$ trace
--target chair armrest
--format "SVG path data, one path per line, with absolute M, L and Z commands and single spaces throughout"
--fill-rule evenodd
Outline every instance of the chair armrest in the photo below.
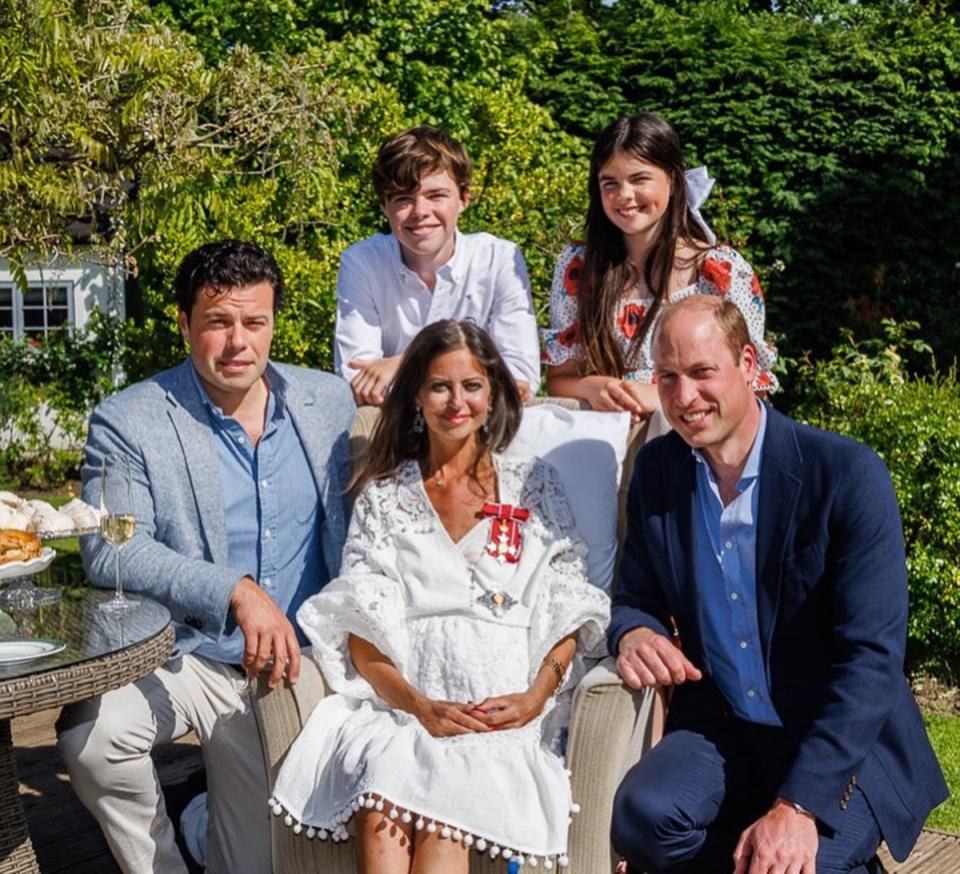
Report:
M 613 870 L 616 858 L 610 843 L 610 828 L 613 796 L 626 771 L 662 737 L 665 714 L 664 697 L 660 690 L 648 689 L 637 692 L 628 688 L 616 673 L 614 659 L 608 657 L 586 675 L 575 691 L 567 749 L 567 765 L 572 772 L 573 799 L 582 809 L 573 818 L 570 835 L 570 870 L 574 872 L 604 872 Z
M 267 775 L 268 791 L 272 794 L 277 774 L 294 740 L 299 734 L 317 703 L 329 692 L 317 664 L 311 656 L 311 649 L 303 650 L 300 678 L 295 686 L 284 681 L 271 690 L 267 684 L 269 672 L 265 671 L 251 681 L 250 697 L 260 738 Z M 326 874 L 348 874 L 356 870 L 353 841 L 338 845 L 330 841 L 310 841 L 284 825 L 281 817 L 271 816 L 272 874 L 303 874 L 322 870 Z
M 300 732 L 315 706 L 329 692 L 318 666 L 311 656 L 311 651 L 308 647 L 303 652 L 300 677 L 297 684 L 292 685 L 285 680 L 271 690 L 267 684 L 269 669 L 251 681 L 251 702 L 260 738 L 268 781 L 268 789 L 272 792 L 278 771 L 291 745 Z

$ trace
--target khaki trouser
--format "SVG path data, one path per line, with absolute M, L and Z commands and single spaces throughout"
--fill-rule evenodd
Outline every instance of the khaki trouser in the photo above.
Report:
M 257 729 L 247 693 L 247 680 L 235 668 L 190 654 L 173 660 L 141 681 L 65 708 L 57 725 L 58 744 L 77 795 L 98 821 L 121 869 L 129 874 L 186 874 L 187 868 L 175 844 L 174 829 L 166 813 L 162 791 L 149 753 L 155 745 L 178 739 L 192 729 L 200 739 L 207 773 L 209 813 L 206 870 L 212 874 L 269 874 L 271 862 L 267 782 Z

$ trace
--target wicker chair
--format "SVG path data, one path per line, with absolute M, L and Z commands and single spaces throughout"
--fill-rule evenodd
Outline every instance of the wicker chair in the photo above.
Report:
M 612 797 L 625 771 L 661 737 L 665 710 L 662 695 L 651 690 L 640 693 L 630 692 L 618 678 L 611 658 L 596 666 L 576 688 L 567 749 L 567 765 L 572 773 L 573 797 L 582 810 L 571 821 L 568 874 L 608 874 L 617 863 L 609 841 Z M 271 790 L 284 757 L 317 703 L 328 691 L 317 665 L 305 657 L 297 686 L 282 684 L 270 691 L 263 677 L 253 685 L 253 701 Z M 284 825 L 281 817 L 272 818 L 273 874 L 352 874 L 356 870 L 354 841 L 339 843 L 308 838 Z M 622 540 L 625 497 L 635 451 L 648 435 L 646 427 L 631 431 L 620 499 Z M 362 451 L 376 414 L 361 410 L 351 436 L 354 459 Z M 504 874 L 504 861 L 475 852 L 471 854 L 471 874 Z

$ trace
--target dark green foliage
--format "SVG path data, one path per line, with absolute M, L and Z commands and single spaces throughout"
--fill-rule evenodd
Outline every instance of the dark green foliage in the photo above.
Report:
M 888 320 L 883 323 L 885 338 L 856 342 L 850 339 L 835 348 L 829 360 L 803 362 L 796 375 L 803 395 L 795 414 L 803 421 L 850 436 L 872 447 L 886 461 L 899 499 L 906 541 L 910 596 L 909 638 L 914 659 L 936 658 L 944 663 L 960 658 L 960 387 L 954 370 L 940 375 L 931 365 L 932 376 L 912 377 L 903 358 L 929 357 L 929 348 L 922 342 L 908 339 L 907 332 L 916 330 L 916 324 L 899 325 Z
M 844 327 L 875 333 L 883 316 L 916 319 L 941 360 L 951 361 L 960 349 L 960 320 L 951 317 L 960 282 L 955 242 L 960 236 L 960 36 L 954 4 L 898 0 L 791 0 L 776 5 L 740 0 L 543 0 L 533 3 L 474 0 L 312 0 L 254 4 L 228 0 L 164 0 L 151 5 L 103 0 L 0 2 L 0 50 L 8 60 L 0 88 L 0 201 L 7 221 L 0 231 L 0 256 L 69 248 L 63 215 L 85 216 L 97 226 L 94 242 L 138 271 L 145 308 L 136 377 L 172 360 L 181 352 L 171 327 L 167 285 L 178 260 L 191 245 L 230 233 L 269 245 L 290 275 L 290 310 L 277 337 L 278 358 L 329 366 L 335 270 L 341 249 L 383 226 L 366 175 L 380 140 L 410 123 L 440 123 L 464 140 L 477 162 L 474 204 L 463 219 L 465 229 L 484 228 L 519 242 L 530 263 L 538 309 L 543 312 L 553 259 L 577 228 L 583 212 L 587 150 L 598 130 L 619 113 L 648 109 L 664 113 L 685 137 L 690 163 L 705 161 L 720 181 L 705 211 L 718 230 L 753 261 L 769 293 L 769 321 L 787 357 L 827 352 Z
M 622 0 L 610 5 L 574 0 L 545 0 L 511 13 L 514 51 L 535 59 L 541 73 L 530 78 L 530 92 L 567 131 L 590 139 L 615 115 L 645 110 L 661 113 L 680 130 L 691 164 L 705 162 L 719 182 L 705 211 L 722 235 L 747 251 L 768 291 L 770 323 L 790 356 L 809 349 L 826 354 L 844 327 L 877 332 L 882 316 L 917 320 L 942 361 L 960 354 L 960 322 L 952 316 L 960 286 L 956 241 L 960 233 L 960 26 L 943 5 L 887 0 L 866 4 L 834 0 L 771 4 L 720 0 Z
M 0 480 L 25 488 L 51 488 L 60 486 L 69 475 L 76 475 L 79 468 L 89 410 L 101 399 L 114 390 L 123 345 L 122 326 L 96 313 L 85 328 L 71 333 L 51 334 L 43 344 L 34 345 L 0 338 L 0 423 Z

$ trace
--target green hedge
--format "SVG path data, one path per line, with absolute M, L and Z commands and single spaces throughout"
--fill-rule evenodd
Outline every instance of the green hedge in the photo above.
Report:
M 17 488 L 48 489 L 61 486 L 66 479 L 77 474 L 81 462 L 88 413 L 99 400 L 114 390 L 116 368 L 122 348 L 122 326 L 96 312 L 86 328 L 63 334 L 52 334 L 40 345 L 0 338 L 0 424 L 0 481 Z
M 508 4 L 515 51 L 535 67 L 527 79 L 527 94 L 547 108 L 560 128 L 589 142 L 615 115 L 645 110 L 662 113 L 681 133 L 689 163 L 705 162 L 719 181 L 703 211 L 720 236 L 738 245 L 758 271 L 768 297 L 769 327 L 781 334 L 780 350 L 793 357 L 809 349 L 826 356 L 846 328 L 878 336 L 881 317 L 916 320 L 942 362 L 960 356 L 960 320 L 954 319 L 959 279 L 955 240 L 960 221 L 960 18 L 957 4 L 908 0 L 783 0 L 775 3 L 738 0 L 616 0 L 540 0 L 536 3 Z
M 518 243 L 527 259 L 538 311 L 544 316 L 554 258 L 579 228 L 586 204 L 587 155 L 598 130 L 619 113 L 652 110 L 669 117 L 684 139 L 688 160 L 707 163 L 718 181 L 705 212 L 718 234 L 743 249 L 767 290 L 769 321 L 784 355 L 828 354 L 844 326 L 875 335 L 882 316 L 917 320 L 941 361 L 960 355 L 960 321 L 952 317 L 960 279 L 954 243 L 960 220 L 960 27 L 955 4 L 914 0 L 782 0 L 774 5 L 756 0 L 381 0 L 279 0 L 264 4 L 225 0 L 26 0 L 0 5 L 0 213 L 0 256 L 21 264 L 70 250 L 73 240 L 68 216 L 84 219 L 97 254 L 127 268 L 132 312 L 141 324 L 127 372 L 145 376 L 180 356 L 168 283 L 183 255 L 199 243 L 229 235 L 253 239 L 272 250 L 288 278 L 288 311 L 274 342 L 278 359 L 315 366 L 330 366 L 336 268 L 343 248 L 383 227 L 369 180 L 370 164 L 383 137 L 416 122 L 440 124 L 464 141 L 476 162 L 474 201 L 461 220 L 465 230 L 488 230 Z
M 850 339 L 835 348 L 829 360 L 802 363 L 794 377 L 802 398 L 794 414 L 805 422 L 851 436 L 872 447 L 884 460 L 891 474 L 900 504 L 906 542 L 910 595 L 909 639 L 912 659 L 952 662 L 960 656 L 960 387 L 954 370 L 938 374 L 926 345 L 907 336 L 917 326 L 911 323 L 899 324 L 886 320 L 884 339 L 859 342 Z M 909 374 L 925 358 L 935 375 L 921 378 Z

